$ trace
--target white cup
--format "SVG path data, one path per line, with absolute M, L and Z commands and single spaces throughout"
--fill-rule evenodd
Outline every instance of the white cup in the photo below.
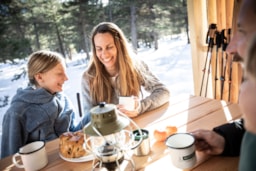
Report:
M 174 166 L 181 169 L 187 169 L 193 167 L 196 163 L 195 147 L 194 142 L 195 144 L 195 139 L 191 134 L 187 133 L 177 133 L 170 135 L 166 140 L 166 144 L 169 149 L 171 159 Z
M 124 106 L 125 109 L 131 111 L 133 111 L 135 108 L 135 97 L 133 96 L 119 96 L 119 104 Z
M 16 167 L 20 168 L 24 168 L 27 171 L 34 171 L 39 170 L 46 166 L 48 162 L 48 160 L 45 148 L 45 142 L 41 141 L 36 141 L 31 143 L 30 143 L 20 148 L 18 153 L 15 153 L 12 158 L 12 160 Z M 18 157 L 20 157 L 22 161 L 22 164 L 20 164 L 17 160 Z

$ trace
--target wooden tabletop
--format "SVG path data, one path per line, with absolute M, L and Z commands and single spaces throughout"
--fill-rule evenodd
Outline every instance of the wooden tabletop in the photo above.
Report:
M 156 142 L 153 136 L 154 129 L 164 130 L 166 126 L 175 126 L 178 128 L 178 132 L 189 132 L 199 128 L 210 129 L 221 124 L 237 119 L 241 117 L 241 113 L 237 104 L 228 103 L 223 101 L 215 100 L 207 98 L 195 96 L 179 96 L 177 97 L 171 97 L 170 102 L 155 110 L 143 114 L 138 117 L 133 119 L 140 127 L 149 130 L 150 138 L 151 151 L 149 155 L 141 157 L 136 156 L 132 156 L 137 171 L 156 171 L 160 168 L 165 168 L 165 170 L 180 170 L 172 165 L 168 152 L 168 149 L 164 142 Z M 59 140 L 57 139 L 47 143 L 46 148 L 49 162 L 47 166 L 41 170 L 54 171 L 88 171 L 92 170 L 92 161 L 82 162 L 69 162 L 60 158 L 59 153 Z M 196 153 L 197 159 L 197 165 L 189 170 L 198 171 L 231 171 L 238 170 L 238 157 L 205 156 L 198 152 Z M 12 164 L 12 155 L 1 160 L 0 161 L 0 170 L 8 171 L 23 170 L 16 167 Z M 125 168 L 125 164 L 123 163 L 123 167 Z

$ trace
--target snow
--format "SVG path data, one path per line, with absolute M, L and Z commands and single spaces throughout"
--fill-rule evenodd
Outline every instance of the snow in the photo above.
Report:
M 168 87 L 171 93 L 171 96 L 175 96 L 183 94 L 194 94 L 192 66 L 191 51 L 190 44 L 187 44 L 187 39 L 185 35 L 180 35 L 174 38 L 166 37 L 159 41 L 159 50 L 150 49 L 145 47 L 138 50 L 138 57 L 145 61 L 149 66 L 150 70 Z M 25 87 L 27 84 L 27 78 L 26 76 L 14 81 L 11 81 L 15 74 L 23 72 L 22 68 L 26 67 L 26 62 L 24 59 L 23 61 L 19 61 L 19 63 L 14 65 L 8 64 L 0 64 L 0 106 L 2 105 L 2 101 L 5 96 L 9 96 L 8 104 L 9 104 L 18 87 Z M 75 54 L 72 61 L 67 61 L 67 72 L 69 79 L 64 85 L 64 89 L 65 93 L 69 96 L 74 105 L 75 110 L 78 111 L 77 104 L 76 93 L 80 92 L 80 88 L 81 76 L 86 66 L 86 63 L 82 63 L 82 58 L 86 58 L 81 54 Z M 9 105 L 4 107 L 0 107 L 0 123 L 2 126 L 2 121 L 4 113 L 8 109 Z M 77 112 L 76 121 L 77 123 L 80 118 L 78 112 Z M 2 131 L 2 127 L 0 127 L 0 138 Z

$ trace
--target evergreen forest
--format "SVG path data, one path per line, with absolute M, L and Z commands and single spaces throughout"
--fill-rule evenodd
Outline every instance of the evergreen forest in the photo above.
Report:
M 177 34 L 186 32 L 188 36 L 188 30 L 187 9 L 186 0 L 0 0 L 0 62 L 4 63 L 8 62 L 15 63 L 15 59 L 23 59 L 36 50 L 45 49 L 53 50 L 61 53 L 66 58 L 72 59 L 72 54 L 77 52 L 84 51 L 87 58 L 89 58 L 90 46 L 90 33 L 94 26 L 101 22 L 106 21 L 113 22 L 121 28 L 135 51 L 141 46 L 146 46 L 150 48 L 158 49 L 158 40 L 164 36 Z M 189 42 L 189 35 L 187 41 Z

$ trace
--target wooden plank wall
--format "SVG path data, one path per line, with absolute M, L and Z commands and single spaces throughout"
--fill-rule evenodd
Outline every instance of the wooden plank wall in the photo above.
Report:
M 223 45 L 229 42 L 236 28 L 236 18 L 239 8 L 241 0 L 187 0 L 188 10 L 188 16 L 190 32 L 191 44 L 192 62 L 193 66 L 194 88 L 195 95 L 218 99 L 222 99 L 226 101 L 237 103 L 238 101 L 239 88 L 242 80 L 242 70 L 240 64 L 237 62 L 233 61 L 233 56 L 227 54 Z M 222 35 L 222 43 L 217 47 L 217 41 Z M 214 43 L 209 47 L 211 39 Z M 209 29 L 211 25 L 211 29 Z

